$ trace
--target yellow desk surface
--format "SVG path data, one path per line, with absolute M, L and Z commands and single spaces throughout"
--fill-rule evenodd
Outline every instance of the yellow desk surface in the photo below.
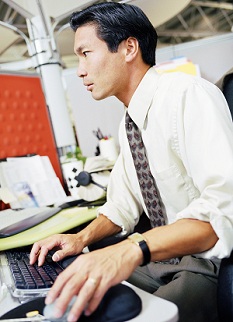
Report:
M 61 233 L 78 226 L 91 220 L 96 217 L 96 209 L 98 208 L 89 209 L 85 207 L 80 208 L 78 207 L 71 208 L 65 209 L 43 222 L 33 227 L 15 235 L 8 237 L 4 238 L 0 238 L 0 251 L 14 248 L 23 246 L 30 245 L 39 240 L 45 238 L 49 236 L 57 233 Z

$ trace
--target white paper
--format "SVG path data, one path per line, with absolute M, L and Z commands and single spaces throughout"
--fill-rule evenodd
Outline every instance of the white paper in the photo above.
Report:
M 37 156 L 17 158 L 8 158 L 6 162 L 0 162 L 0 180 L 2 188 L 8 188 L 13 194 L 14 186 L 21 182 L 26 182 L 30 186 L 32 193 L 36 200 L 39 206 L 51 205 L 65 198 L 66 196 L 65 192 L 58 178 L 57 177 L 49 159 L 47 156 Z M 20 202 L 11 202 L 11 208 L 15 209 L 20 207 Z

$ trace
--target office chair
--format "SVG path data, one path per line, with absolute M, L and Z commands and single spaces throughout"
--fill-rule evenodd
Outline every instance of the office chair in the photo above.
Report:
M 222 91 L 228 103 L 232 116 L 233 116 L 233 73 L 229 73 L 231 74 L 226 75 L 223 81 L 223 86 Z
M 218 281 L 218 302 L 219 322 L 229 322 L 233 321 L 233 250 L 229 258 L 224 258 L 221 263 Z M 229 73 L 231 74 L 226 75 L 223 81 L 222 91 L 228 103 L 232 117 L 233 115 L 233 73 Z
M 220 268 L 218 282 L 218 305 L 219 321 L 222 322 L 232 322 L 233 320 L 233 252 L 232 252 L 230 257 L 228 258 L 224 258 L 221 263 Z

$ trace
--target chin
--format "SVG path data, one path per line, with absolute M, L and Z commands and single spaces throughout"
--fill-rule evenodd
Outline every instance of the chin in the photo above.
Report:
M 92 92 L 92 97 L 96 100 L 98 100 L 96 101 L 102 100 L 110 96 L 108 95 L 106 95 L 99 93 L 100 94 Z

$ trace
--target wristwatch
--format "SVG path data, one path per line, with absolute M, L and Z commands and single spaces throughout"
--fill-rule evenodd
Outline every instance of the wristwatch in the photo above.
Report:
M 138 245 L 141 249 L 143 254 L 144 259 L 142 264 L 139 266 L 144 266 L 150 263 L 151 257 L 150 251 L 145 238 L 144 237 L 144 236 L 139 233 L 136 232 L 131 235 L 128 236 L 128 240 L 129 239 L 134 243 Z

